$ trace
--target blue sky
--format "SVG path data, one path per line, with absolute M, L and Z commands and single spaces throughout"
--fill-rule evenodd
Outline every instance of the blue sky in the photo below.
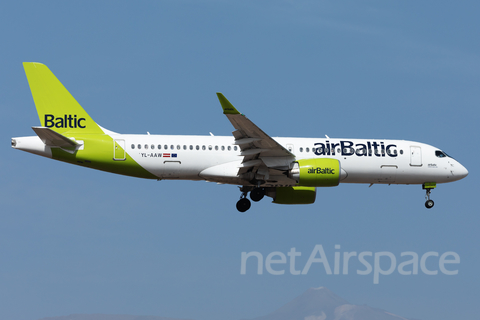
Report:
M 353 304 L 368 304 L 406 317 L 422 319 L 478 319 L 479 247 L 477 192 L 478 134 L 480 91 L 479 2 L 467 0 L 460 3 L 358 1 L 211 1 L 93 1 L 73 2 L 51 1 L 20 1 L 0 4 L 1 92 L 2 179 L 0 185 L 0 319 L 25 320 L 78 313 L 134 314 L 210 320 L 251 318 L 267 314 L 312 287 L 325 286 Z M 39 123 L 21 62 L 32 61 L 46 63 L 91 116 L 103 127 L 122 133 L 229 135 L 234 129 L 223 114 L 214 92 L 222 92 L 240 110 L 271 136 L 406 139 L 423 142 L 441 148 L 465 165 L 471 173 L 465 180 L 440 186 L 431 194 L 437 205 L 431 210 L 424 209 L 424 191 L 418 186 L 343 185 L 318 191 L 314 206 L 278 206 L 265 199 L 243 215 L 234 209 L 239 193 L 236 187 L 203 182 L 151 181 L 113 175 L 60 163 L 11 149 L 10 137 L 33 135 L 31 128 Z M 457 252 L 461 259 L 456 276 L 436 275 L 403 276 L 396 273 L 380 278 L 380 284 L 373 284 L 372 275 L 327 275 L 318 265 L 305 275 L 256 275 L 253 268 L 240 275 L 241 253 L 255 251 L 262 253 L 300 251 L 299 265 L 304 265 L 316 244 L 322 244 L 330 260 L 336 251 L 392 252 L 399 259 L 401 252 Z

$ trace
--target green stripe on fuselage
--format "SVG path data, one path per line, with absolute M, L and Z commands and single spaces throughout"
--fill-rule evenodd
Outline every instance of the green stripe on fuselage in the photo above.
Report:
M 153 179 L 159 179 L 157 177 L 145 169 L 125 152 L 125 160 L 119 161 L 114 159 L 114 143 L 113 138 L 105 134 L 88 134 L 82 135 L 74 134 L 75 141 L 83 141 L 83 150 L 77 150 L 73 153 L 57 148 L 52 148 L 52 158 L 61 161 L 98 170 L 140 178 Z M 121 148 L 117 143 L 116 147 Z

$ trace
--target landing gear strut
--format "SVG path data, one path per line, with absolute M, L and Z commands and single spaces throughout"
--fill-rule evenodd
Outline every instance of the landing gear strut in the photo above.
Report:
M 430 199 L 430 196 L 432 189 L 436 187 L 436 184 L 434 183 L 426 183 L 422 186 L 425 191 L 426 189 L 426 194 L 425 199 L 426 197 L 425 207 L 428 209 L 432 208 L 434 205 L 434 201 Z

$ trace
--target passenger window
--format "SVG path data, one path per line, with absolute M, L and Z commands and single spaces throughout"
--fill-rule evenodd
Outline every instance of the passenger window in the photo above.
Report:
M 152 150 L 156 148 L 155 147 L 152 143 L 151 148 Z
M 161 145 L 160 144 L 157 146 L 159 150 L 161 149 Z
M 167 150 L 168 148 L 168 146 L 166 145 L 164 145 L 164 149 Z
M 206 146 L 204 144 L 202 147 L 202 150 L 206 150 Z
M 234 150 L 237 151 L 237 146 L 234 146 Z
M 180 150 L 181 148 L 181 146 L 179 145 L 177 145 L 177 150 Z
M 145 149 L 148 149 L 148 145 L 146 143 L 145 145 Z
M 198 144 L 197 146 L 196 144 L 196 150 L 199 150 L 200 149 Z
M 135 145 L 133 143 L 131 146 L 131 149 L 135 149 Z
M 227 150 L 228 149 L 229 152 L 231 150 L 231 146 L 228 146 Z
M 139 143 L 137 147 L 139 148 L 137 149 L 141 149 L 141 145 Z
M 303 147 L 300 147 L 299 150 L 301 152 L 303 152 Z
M 223 146 L 221 146 L 221 150 L 224 151 L 225 149 L 225 147 Z
M 215 150 L 218 151 L 218 146 L 215 146 Z
M 307 146 L 306 151 L 307 152 L 311 151 L 310 150 Z
M 210 144 L 208 147 L 209 150 L 212 150 L 212 146 Z
M 190 145 L 189 148 L 191 150 L 193 150 L 193 145 Z
M 183 145 L 183 149 L 186 150 L 187 150 L 187 146 L 185 145 Z
M 174 150 L 174 145 L 171 145 L 170 148 L 172 150 Z

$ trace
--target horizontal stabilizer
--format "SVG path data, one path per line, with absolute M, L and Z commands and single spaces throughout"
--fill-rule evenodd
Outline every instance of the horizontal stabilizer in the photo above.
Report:
M 43 127 L 31 127 L 35 132 L 45 144 L 52 147 L 73 148 L 77 147 L 78 143 L 54 131 L 49 128 Z

